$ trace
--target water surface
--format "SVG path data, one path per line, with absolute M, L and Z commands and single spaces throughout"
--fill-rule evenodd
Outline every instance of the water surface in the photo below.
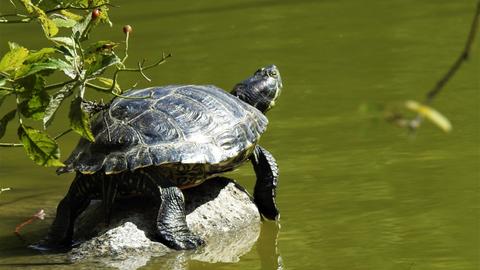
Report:
M 399 103 L 409 99 L 420 100 L 456 58 L 464 44 L 475 5 L 473 0 L 427 0 L 355 1 L 351 0 L 295 1 L 291 0 L 263 1 L 177 1 L 117 1 L 121 7 L 112 11 L 113 29 L 98 30 L 96 38 L 122 40 L 121 25 L 130 23 L 134 28 L 129 59 L 134 66 L 136 59 L 156 59 L 164 51 L 175 55 L 168 63 L 147 73 L 154 81 L 150 84 L 133 74 L 123 74 L 122 83 L 126 87 L 138 81 L 140 86 L 180 83 L 213 84 L 228 90 L 263 65 L 275 63 L 283 76 L 284 90 L 275 108 L 267 114 L 271 124 L 261 143 L 277 157 L 281 172 L 278 202 L 281 212 L 281 226 L 275 246 L 275 226 L 265 224 L 259 240 L 238 262 L 212 264 L 188 258 L 176 266 L 185 269 L 276 269 L 279 259 L 284 269 L 479 269 L 479 198 L 478 194 L 480 150 L 479 143 L 479 53 L 477 41 L 470 59 L 447 86 L 433 105 L 451 120 L 454 128 L 452 133 L 445 134 L 427 122 L 415 136 L 384 122 L 381 113 L 366 108 Z M 69 186 L 72 175 L 56 176 L 53 169 L 36 167 L 26 158 L 22 149 L 0 149 L 0 186 L 13 189 L 0 195 L 0 265 L 51 262 L 62 262 L 62 258 L 42 256 L 28 250 L 12 233 L 15 226 L 40 208 L 47 210 L 48 220 L 24 228 L 24 238 L 31 243 L 44 234 L 57 204 Z M 38 48 L 44 44 L 37 25 L 0 25 L 1 53 L 6 52 L 6 40 L 14 40 L 31 48 Z M 231 175 L 251 190 L 254 184 L 253 170 L 248 165 Z M 34 265 L 27 269 L 72 269 L 93 267 L 87 265 Z M 75 144 L 77 137 L 71 134 L 60 140 L 64 158 Z M 169 258 L 154 258 L 143 269 L 164 269 Z M 52 126 L 53 135 L 67 123 L 59 121 Z M 15 132 L 11 130 L 2 141 L 15 141 Z M 280 257 L 264 256 L 276 248 Z M 0 110 L 3 114 L 7 109 L 9 100 Z

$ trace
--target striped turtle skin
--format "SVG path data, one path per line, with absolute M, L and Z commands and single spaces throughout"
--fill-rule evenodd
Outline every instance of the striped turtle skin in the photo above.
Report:
M 216 174 L 231 170 L 242 164 L 252 153 L 262 133 L 267 129 L 268 120 L 261 111 L 223 90 L 211 85 L 171 85 L 130 91 L 123 95 L 129 98 L 115 98 L 109 108 L 97 114 L 92 123 L 92 131 L 95 138 L 95 143 L 82 138 L 76 148 L 65 162 L 66 166 L 57 170 L 58 173 L 77 171 L 83 174 L 93 174 L 100 171 L 109 175 L 151 166 L 159 166 L 162 174 L 179 186 L 195 185 Z

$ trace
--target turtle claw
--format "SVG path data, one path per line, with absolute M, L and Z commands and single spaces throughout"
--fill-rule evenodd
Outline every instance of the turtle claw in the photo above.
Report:
M 28 247 L 35 250 L 44 252 L 46 251 L 57 252 L 55 251 L 62 252 L 67 251 L 71 249 L 73 247 L 69 244 L 53 243 L 53 242 L 46 240 L 48 239 L 43 239 L 37 243 L 29 245 Z

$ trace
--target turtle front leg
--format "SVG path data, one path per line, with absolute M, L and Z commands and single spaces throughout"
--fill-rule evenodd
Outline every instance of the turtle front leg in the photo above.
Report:
M 254 190 L 254 201 L 262 215 L 268 219 L 275 220 L 279 218 L 279 211 L 276 205 L 275 199 L 276 195 L 276 189 L 278 184 L 279 170 L 275 159 L 267 150 L 262 147 L 257 145 L 251 158 L 250 157 L 257 178 Z
M 157 233 L 163 243 L 172 248 L 179 250 L 194 249 L 204 244 L 204 241 L 199 237 L 191 232 L 186 223 L 185 206 L 185 200 L 182 192 L 177 186 L 172 186 L 164 188 L 159 187 L 161 199 L 160 207 L 158 212 L 157 221 Z
M 90 202 L 90 199 L 87 193 L 90 187 L 89 178 L 82 175 L 78 174 L 72 183 L 67 194 L 60 202 L 57 208 L 56 216 L 50 228 L 46 237 L 37 243 L 30 246 L 32 248 L 40 250 L 63 250 L 71 248 L 75 220 L 88 206 Z

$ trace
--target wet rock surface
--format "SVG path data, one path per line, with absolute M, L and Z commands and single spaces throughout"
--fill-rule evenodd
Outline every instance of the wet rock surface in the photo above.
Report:
M 68 255 L 71 261 L 91 261 L 100 262 L 105 265 L 121 269 L 136 269 L 147 264 L 152 257 L 164 256 L 166 263 L 180 264 L 188 258 L 206 262 L 236 262 L 244 254 L 250 250 L 260 235 L 261 218 L 257 208 L 244 188 L 228 178 L 219 177 L 207 181 L 201 185 L 184 191 L 186 202 L 187 222 L 192 231 L 206 240 L 206 245 L 197 250 L 191 251 L 177 251 L 170 249 L 161 243 L 154 241 L 155 237 L 155 220 L 157 212 L 152 202 L 141 197 L 125 198 L 117 201 L 113 209 L 110 224 L 107 228 L 104 221 L 103 210 L 99 201 L 92 203 L 89 207 L 78 219 L 75 226 L 75 239 L 81 244 L 71 250 Z

